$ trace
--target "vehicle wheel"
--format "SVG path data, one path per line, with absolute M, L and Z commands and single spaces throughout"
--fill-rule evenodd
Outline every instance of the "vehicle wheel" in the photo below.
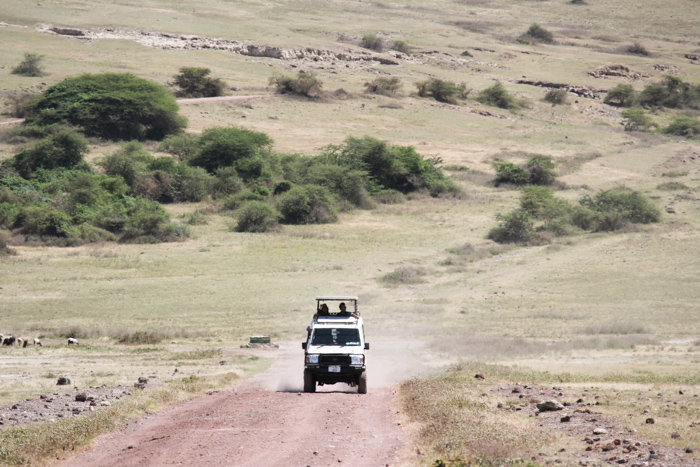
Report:
M 304 374 L 304 386 L 303 391 L 307 393 L 312 393 L 316 392 L 316 383 L 311 372 L 305 369 Z
M 360 375 L 358 383 L 358 393 L 361 394 L 366 394 L 367 392 L 367 379 L 366 372 L 364 372 Z

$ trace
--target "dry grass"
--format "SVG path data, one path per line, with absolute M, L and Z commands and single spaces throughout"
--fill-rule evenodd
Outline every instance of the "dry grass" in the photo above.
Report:
M 485 384 L 474 379 L 474 373 L 482 373 L 481 369 L 458 367 L 438 376 L 425 379 L 412 379 L 401 384 L 399 398 L 402 410 L 417 433 L 416 447 L 422 455 L 421 465 L 432 465 L 437 459 L 462 458 L 473 461 L 478 465 L 502 465 L 524 457 L 534 445 L 543 450 L 554 438 L 538 428 L 534 422 L 496 409 L 496 404 L 483 391 Z M 487 373 L 489 384 L 493 384 L 492 375 Z

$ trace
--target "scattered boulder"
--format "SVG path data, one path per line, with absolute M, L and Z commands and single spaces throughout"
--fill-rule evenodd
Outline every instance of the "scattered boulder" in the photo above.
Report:
M 598 67 L 593 71 L 588 73 L 591 77 L 604 79 L 617 78 L 622 78 L 631 81 L 644 81 L 650 78 L 649 75 L 631 70 L 626 66 L 619 64 L 615 64 L 611 65 L 606 65 Z
M 148 383 L 148 378 L 146 377 L 139 377 L 138 380 L 139 383 Z
M 80 402 L 86 402 L 88 398 L 86 393 L 79 393 L 75 395 L 75 401 Z
M 606 429 L 602 428 L 597 428 L 593 430 L 593 433 L 597 435 L 606 434 L 609 432 Z
M 65 377 L 60 377 L 59 379 L 58 377 L 57 385 L 62 386 L 71 384 L 71 380 L 69 378 Z
M 485 380 L 485 378 L 483 374 L 476 374 L 475 377 L 475 379 L 480 380 Z
M 60 35 L 77 36 L 85 36 L 85 34 L 82 30 L 71 28 L 65 28 L 53 27 L 49 29 L 55 33 Z
M 645 422 L 647 424 L 654 424 L 655 422 L 654 418 L 647 418 Z
M 536 404 L 537 409 L 541 412 L 554 411 L 563 410 L 564 406 L 556 400 L 550 400 L 548 401 L 544 401 Z
M 681 436 L 678 432 L 674 432 L 671 434 L 671 438 L 674 439 L 680 439 L 681 437 Z

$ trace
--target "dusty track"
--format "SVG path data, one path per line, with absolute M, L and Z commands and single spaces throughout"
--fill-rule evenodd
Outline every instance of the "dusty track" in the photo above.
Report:
M 275 365 L 266 373 L 229 389 L 189 400 L 130 424 L 123 430 L 97 438 L 93 448 L 77 457 L 66 459 L 64 466 L 211 465 L 247 466 L 378 466 L 395 465 L 399 451 L 407 444 L 407 438 L 397 421 L 392 407 L 393 391 L 390 387 L 373 387 L 370 374 L 369 394 L 359 396 L 356 389 L 343 385 L 324 386 L 315 394 L 301 393 L 301 352 L 290 345 L 275 355 Z

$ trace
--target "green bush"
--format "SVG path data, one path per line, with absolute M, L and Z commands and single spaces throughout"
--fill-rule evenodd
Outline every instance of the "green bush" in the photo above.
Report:
M 152 155 L 145 151 L 141 143 L 137 141 L 131 141 L 122 144 L 121 148 L 112 154 L 103 157 L 97 161 L 97 165 L 103 169 L 107 175 L 122 177 L 129 187 L 134 188 L 138 177 L 149 171 L 149 166 L 155 159 Z
M 31 148 L 13 156 L 13 166 L 21 176 L 28 178 L 38 169 L 72 168 L 84 162 L 82 157 L 88 153 L 88 142 L 82 135 L 71 128 L 63 127 L 40 141 Z
M 598 214 L 597 225 L 592 229 L 598 231 L 608 231 L 620 229 L 628 222 L 645 224 L 660 221 L 660 211 L 645 197 L 641 193 L 625 188 L 619 188 L 601 191 L 593 197 L 585 196 L 580 201 L 580 205 Z
M 510 109 L 517 108 L 518 105 L 515 99 L 505 88 L 501 83 L 495 83 L 494 85 L 483 90 L 477 95 L 476 100 L 481 103 L 486 105 L 493 106 L 504 109 Z
M 525 35 L 527 38 L 538 41 L 547 43 L 551 43 L 554 41 L 554 37 L 552 33 L 538 24 L 534 22 L 528 29 Z
M 636 103 L 637 97 L 637 93 L 631 85 L 627 84 L 620 84 L 609 91 L 604 99 L 604 103 L 610 105 L 620 107 L 631 107 Z
M 383 95 L 388 96 L 394 96 L 398 94 L 402 87 L 401 80 L 397 77 L 379 77 L 370 82 L 364 83 L 366 93 Z
M 187 161 L 195 156 L 200 147 L 199 143 L 200 141 L 199 137 L 191 134 L 184 133 L 182 134 L 169 136 L 164 139 L 159 146 L 158 150 L 172 155 L 180 161 Z
M 563 89 L 550 89 L 545 95 L 543 99 L 545 101 L 553 104 L 560 105 L 565 103 L 567 98 L 567 91 Z
M 243 183 L 234 167 L 222 167 L 215 171 L 216 178 L 213 180 L 212 187 L 212 191 L 215 197 L 222 197 L 240 192 L 244 187 Z
M 4 202 L 0 202 L 0 229 L 11 229 L 14 224 L 20 211 L 20 206 L 15 203 Z
M 189 163 L 194 166 L 202 167 L 212 174 L 220 168 L 231 167 L 242 161 L 246 164 L 248 159 L 252 159 L 259 155 L 259 151 L 266 147 L 271 146 L 272 142 L 271 138 L 264 133 L 237 127 L 214 127 L 203 131 L 198 143 L 200 148 Z M 253 169 L 244 165 L 242 171 Z M 241 175 L 237 166 L 237 173 Z
M 87 135 L 116 140 L 136 140 L 151 139 L 160 140 L 169 135 L 179 133 L 186 125 L 186 119 L 178 114 L 178 104 L 165 86 L 127 74 L 106 73 L 104 74 L 87 74 L 74 78 L 70 78 L 50 87 L 28 107 L 27 122 L 31 124 L 46 125 L 57 123 L 65 123 L 81 127 Z
M 694 138 L 700 136 L 700 120 L 687 116 L 679 116 L 674 118 L 670 125 L 662 130 L 664 134 L 680 136 L 688 138 Z
M 77 232 L 75 228 L 72 224 L 70 216 L 66 213 L 54 207 L 47 205 L 33 205 L 22 208 L 17 217 L 16 226 L 20 227 L 23 234 L 30 235 L 57 237 L 69 237 L 76 236 Z
M 232 195 L 226 197 L 221 200 L 222 206 L 225 210 L 236 210 L 241 207 L 245 203 L 251 201 L 264 201 L 266 197 L 248 189 L 244 189 L 239 192 Z
M 323 84 L 320 79 L 311 74 L 300 71 L 296 77 L 292 77 L 283 75 L 275 75 L 269 79 L 269 84 L 276 86 L 276 92 L 280 94 L 292 94 L 312 98 L 321 97 Z
M 640 105 L 647 108 L 658 108 L 663 107 L 665 103 L 668 99 L 670 94 L 667 88 L 660 84 L 649 84 L 640 94 L 638 100 Z
M 283 223 L 290 224 L 317 224 L 328 223 L 336 221 L 337 217 L 333 208 L 331 195 L 328 190 L 324 187 L 316 185 L 300 185 L 292 188 L 279 197 L 278 207 L 281 214 Z
M 179 74 L 174 77 L 174 84 L 180 88 L 175 93 L 176 96 L 194 98 L 223 96 L 226 92 L 226 84 L 219 78 L 213 78 L 208 75 L 212 72 L 209 68 L 199 67 L 183 67 L 179 69 Z
M 34 53 L 25 53 L 23 61 L 14 68 L 11 73 L 29 77 L 37 77 L 44 76 L 44 72 L 41 65 L 44 56 Z
M 279 227 L 278 222 L 281 216 L 271 205 L 263 201 L 249 201 L 242 205 L 242 206 L 236 214 L 238 221 L 234 231 L 241 232 L 249 232 L 260 233 L 275 230 Z
M 551 156 L 539 154 L 531 154 L 529 158 L 523 166 L 507 161 L 497 160 L 493 163 L 496 173 L 496 178 L 494 181 L 497 186 L 503 183 L 510 183 L 516 185 L 552 185 L 556 180 L 557 175 L 553 169 L 555 164 Z
M 495 182 L 496 186 L 504 183 L 508 183 L 516 185 L 525 185 L 529 183 L 530 179 L 530 174 L 522 167 L 514 163 L 506 161 L 496 160 L 493 165 L 496 172 L 496 177 Z
M 327 188 L 332 192 L 336 194 L 356 207 L 365 208 L 369 208 L 372 204 L 370 200 L 365 181 L 366 172 L 358 170 L 354 170 L 336 165 L 318 163 L 310 167 L 305 179 L 306 183 L 323 186 Z
M 421 97 L 429 97 L 441 102 L 452 104 L 457 104 L 460 99 L 466 99 L 472 91 L 466 87 L 466 84 L 462 83 L 458 85 L 454 83 L 435 78 L 432 78 L 428 80 L 415 83 L 418 90 L 418 95 Z
M 550 185 L 554 183 L 557 176 L 553 169 L 554 169 L 555 164 L 551 156 L 539 154 L 531 154 L 529 159 L 524 166 L 529 173 L 529 183 L 535 185 Z
M 294 185 L 290 182 L 287 180 L 282 180 L 275 183 L 272 188 L 272 195 L 277 196 L 290 190 Z
M 523 210 L 517 210 L 505 215 L 498 214 L 496 218 L 498 222 L 497 226 L 490 230 L 488 234 L 488 238 L 498 243 L 526 243 L 532 240 L 534 233 L 534 225 L 533 220 L 529 213 Z
M 396 146 L 368 136 L 362 138 L 348 137 L 342 145 L 327 147 L 325 153 L 320 156 L 319 162 L 325 161 L 367 174 L 365 185 L 368 191 L 373 194 L 389 189 L 407 193 L 423 189 L 430 190 L 437 182 L 449 184 L 451 192 L 456 193 L 460 190 L 450 181 L 444 175 L 438 166 L 442 161 L 438 158 L 425 159 L 411 146 Z
M 641 108 L 633 108 L 631 109 L 627 109 L 621 112 L 623 119 L 622 123 L 625 131 L 643 131 L 657 126 L 650 117 L 647 116 Z
M 120 237 L 120 241 L 134 243 L 156 243 L 162 241 L 170 241 L 181 240 L 187 238 L 189 234 L 186 226 L 171 223 L 169 215 L 159 203 L 137 198 L 128 211 L 128 217 L 122 233 Z
M 375 34 L 366 34 L 362 37 L 360 45 L 361 47 L 372 50 L 378 52 L 382 52 L 384 49 L 384 41 Z
M 205 199 L 212 191 L 216 178 L 201 168 L 188 166 L 180 163 L 175 170 L 175 177 L 172 183 L 173 202 L 199 202 Z

